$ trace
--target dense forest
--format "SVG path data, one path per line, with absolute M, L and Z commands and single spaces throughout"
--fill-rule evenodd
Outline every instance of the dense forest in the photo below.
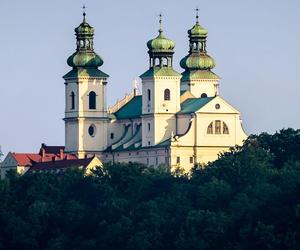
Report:
M 188 176 L 179 169 L 172 173 L 164 166 L 155 168 L 137 164 L 109 164 L 97 169 L 92 176 L 86 176 L 79 170 L 68 171 L 61 175 L 49 174 L 30 174 L 20 177 L 10 172 L 8 179 L 0 182 L 0 249 L 154 249 L 235 249 L 300 249 L 300 130 L 287 129 L 271 135 L 265 133 L 255 136 L 250 136 L 243 147 L 237 147 L 220 156 L 218 160 L 205 166 L 197 165 Z

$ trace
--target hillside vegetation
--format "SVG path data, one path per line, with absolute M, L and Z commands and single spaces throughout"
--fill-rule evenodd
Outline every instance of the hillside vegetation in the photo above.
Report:
M 250 137 L 243 147 L 237 147 L 221 156 L 218 160 L 205 166 L 195 166 L 190 176 L 184 175 L 179 172 L 171 174 L 165 167 L 151 168 L 138 164 L 110 164 L 96 170 L 93 176 L 84 176 L 80 170 L 67 171 L 64 175 L 46 174 L 32 174 L 19 177 L 11 173 L 7 180 L 0 182 L 0 249 L 153 249 L 236 249 L 300 249 L 300 130 L 287 129 L 271 135 L 265 133 Z

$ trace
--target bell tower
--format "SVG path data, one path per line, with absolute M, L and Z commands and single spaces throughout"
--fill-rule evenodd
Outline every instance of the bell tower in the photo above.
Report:
M 213 58 L 207 54 L 207 37 L 208 31 L 199 24 L 199 20 L 198 9 L 196 9 L 196 24 L 188 31 L 189 41 L 189 54 L 183 58 L 180 62 L 180 66 L 185 70 L 182 74 L 181 85 L 181 91 L 189 91 L 196 97 L 212 97 L 218 95 L 219 78 L 216 74 L 211 71 L 215 66 L 215 62 Z
M 175 115 L 180 109 L 180 81 L 181 75 L 172 68 L 175 43 L 163 35 L 161 15 L 160 16 L 160 27 L 158 36 L 147 43 L 149 58 L 149 69 L 140 76 L 142 80 L 142 94 L 143 98 L 142 103 L 142 146 L 153 146 L 171 137 L 172 132 L 176 131 L 176 124 Z
M 88 154 L 93 154 L 107 149 L 107 130 L 108 122 L 106 98 L 106 87 L 108 75 L 97 68 L 103 64 L 101 57 L 94 52 L 94 43 L 93 39 L 94 33 L 94 29 L 87 23 L 85 10 L 84 9 L 82 23 L 75 29 L 76 41 L 76 51 L 68 58 L 67 63 L 73 69 L 64 76 L 65 84 L 65 148 L 66 152 L 78 154 L 79 157 L 83 157 Z

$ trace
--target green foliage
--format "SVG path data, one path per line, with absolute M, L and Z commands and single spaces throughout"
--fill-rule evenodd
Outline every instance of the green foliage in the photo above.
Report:
M 195 166 L 191 174 L 186 175 L 179 169 L 172 173 L 165 167 L 152 168 L 139 164 L 108 164 L 101 168 L 97 168 L 91 176 L 85 176 L 81 170 L 66 171 L 63 175 L 49 174 L 28 174 L 21 177 L 10 172 L 6 180 L 0 182 L 0 249 L 150 249 L 247 249 L 300 249 L 300 147 L 299 130 L 286 129 L 272 135 L 264 133 L 257 136 L 251 136 L 242 147 L 233 148 L 231 152 L 225 153 L 216 161 L 205 166 Z

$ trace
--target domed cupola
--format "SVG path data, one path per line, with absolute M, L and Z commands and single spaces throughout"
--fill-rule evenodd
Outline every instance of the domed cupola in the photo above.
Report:
M 188 31 L 189 41 L 189 54 L 183 58 L 180 62 L 180 66 L 185 70 L 182 75 L 183 75 L 183 80 L 185 80 L 192 75 L 196 75 L 199 78 L 212 78 L 216 79 L 219 77 L 210 71 L 215 67 L 216 64 L 214 59 L 210 56 L 207 53 L 206 47 L 206 43 L 208 31 L 200 25 L 198 20 L 199 18 L 198 13 L 198 9 L 197 11 L 196 20 L 196 24 Z M 197 74 L 193 73 L 197 72 Z
M 83 15 L 83 20 L 81 24 L 75 28 L 76 42 L 76 51 L 67 59 L 67 64 L 73 68 L 73 70 L 67 74 L 64 78 L 69 77 L 71 73 L 75 74 L 84 72 L 86 75 L 93 76 L 103 76 L 107 77 L 108 75 L 97 69 L 103 64 L 103 60 L 98 54 L 94 52 L 94 44 L 93 40 L 94 36 L 94 28 L 87 23 L 86 18 L 86 14 L 84 10 Z
M 208 33 L 208 31 L 199 24 L 198 19 L 196 23 L 190 30 L 188 30 L 189 37 L 202 37 L 206 38 L 206 37 Z
M 149 50 L 150 51 L 155 53 L 168 52 L 173 52 L 173 50 L 175 46 L 175 42 L 163 36 L 163 31 L 160 27 L 159 31 L 159 35 L 155 38 L 147 42 L 147 46 Z
M 161 14 L 160 16 L 159 22 L 160 26 L 159 33 L 157 37 L 148 41 L 147 44 L 148 50 L 149 48 L 148 53 L 150 57 L 150 68 L 157 67 L 161 68 L 164 67 L 172 67 L 172 63 L 175 45 L 175 42 L 170 39 L 166 38 L 163 34 Z

